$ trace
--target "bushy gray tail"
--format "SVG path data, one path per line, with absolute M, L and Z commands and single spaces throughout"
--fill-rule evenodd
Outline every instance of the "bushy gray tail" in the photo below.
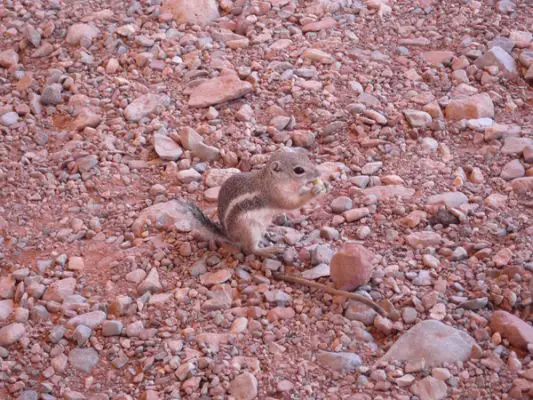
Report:
M 226 235 L 222 226 L 214 222 L 206 215 L 204 213 L 196 204 L 192 203 L 186 203 L 186 207 L 191 213 L 197 222 L 206 230 L 210 233 L 222 239 L 226 239 Z

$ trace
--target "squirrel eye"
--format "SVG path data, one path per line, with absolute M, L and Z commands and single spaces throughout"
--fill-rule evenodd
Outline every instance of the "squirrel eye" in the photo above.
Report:
M 305 171 L 304 168 L 300 167 L 295 167 L 293 171 L 298 175 L 302 175 Z

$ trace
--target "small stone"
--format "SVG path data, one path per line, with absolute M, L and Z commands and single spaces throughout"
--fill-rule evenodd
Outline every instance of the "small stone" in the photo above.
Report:
M 289 392 L 294 389 L 294 385 L 291 381 L 287 380 L 283 380 L 277 383 L 277 390 L 280 392 Z
M 435 195 L 429 197 L 427 201 L 427 205 L 438 205 L 442 204 L 449 208 L 458 208 L 462 205 L 468 203 L 468 199 L 466 195 L 461 192 L 447 192 Z
M 343 215 L 347 222 L 352 222 L 357 221 L 361 219 L 370 215 L 370 211 L 368 207 L 365 207 L 361 208 L 357 208 L 349 210 L 344 212 Z
M 149 291 L 153 293 L 158 292 L 162 290 L 162 286 L 159 278 L 159 274 L 156 268 L 152 268 L 147 276 L 143 282 L 139 285 L 137 289 L 140 294 L 143 294 Z
M 72 256 L 69 260 L 67 267 L 68 270 L 76 271 L 80 271 L 84 269 L 85 265 L 82 257 Z
M 257 380 L 254 375 L 248 372 L 244 372 L 234 378 L 230 385 L 229 391 L 231 395 L 237 400 L 253 400 L 257 395 L 258 391 L 257 384 L 258 386 Z
M 440 265 L 440 261 L 435 257 L 429 254 L 424 254 L 422 258 L 422 261 L 423 263 L 426 267 L 435 269 L 439 267 Z
M 308 48 L 310 49 L 306 49 L 302 55 L 304 59 L 312 62 L 316 62 L 326 64 L 331 64 L 335 61 L 334 57 L 327 53 L 321 50 L 312 48 Z
M 8 127 L 13 125 L 17 123 L 19 119 L 19 115 L 15 112 L 7 112 L 0 117 L 0 123 L 3 125 Z
M 406 241 L 411 247 L 418 248 L 435 247 L 439 246 L 442 240 L 441 235 L 435 232 L 429 231 L 422 231 L 420 232 L 415 232 L 410 234 L 406 237 Z
M 55 83 L 47 86 L 43 89 L 40 99 L 41 104 L 46 105 L 57 105 L 61 103 L 62 97 L 61 93 L 62 91 L 62 85 Z
M 368 163 L 363 166 L 361 172 L 365 175 L 372 175 L 378 172 L 382 167 L 383 163 L 381 162 L 370 162 L 372 163 Z
M 126 119 L 130 122 L 137 122 L 160 109 L 164 109 L 170 105 L 170 97 L 166 95 L 158 94 L 144 94 L 136 99 L 125 108 L 124 113 Z
M 14 50 L 13 49 L 9 49 L 2 52 L 0 52 L 0 67 L 7 69 L 17 65 L 19 61 L 19 57 L 18 53 Z
M 65 297 L 67 297 L 73 294 L 76 284 L 76 279 L 72 278 L 66 278 L 55 282 L 50 285 L 44 294 L 43 300 L 51 301 L 55 301 L 61 303 Z
M 411 387 L 411 391 L 421 399 L 419 400 L 440 400 L 446 398 L 447 394 L 447 386 L 445 383 L 430 376 L 429 376 L 419 381 L 414 383 Z
M 361 358 L 357 354 L 353 353 L 343 352 L 330 352 L 320 351 L 316 356 L 317 361 L 322 367 L 341 373 L 346 373 L 354 371 L 358 367 L 362 364 Z
M 178 180 L 182 183 L 187 184 L 192 182 L 199 181 L 201 180 L 202 176 L 199 172 L 192 168 L 189 169 L 180 171 L 176 175 Z
M 194 88 L 189 100 L 189 106 L 194 107 L 207 107 L 213 105 L 219 104 L 242 97 L 252 92 L 252 85 L 248 82 L 240 80 L 236 74 L 232 73 L 227 73 L 215 78 L 214 78 L 202 83 L 198 86 Z
M 416 128 L 423 128 L 429 126 L 432 122 L 432 118 L 430 114 L 426 112 L 422 111 L 412 110 L 404 110 L 403 112 L 407 120 L 411 127 Z
M 71 350 L 68 357 L 70 363 L 73 368 L 81 372 L 90 373 L 95 367 L 99 360 L 99 355 L 94 349 L 90 348 L 76 348 Z
M 533 146 L 533 138 L 523 137 L 507 137 L 504 141 L 504 145 L 501 149 L 502 154 L 517 154 L 522 153 L 527 146 Z
M 156 152 L 161 159 L 165 161 L 174 161 L 178 160 L 181 156 L 183 152 L 182 148 L 173 140 L 169 137 L 163 134 L 155 133 L 154 136 L 154 148 Z
M 418 314 L 415 308 L 409 307 L 405 307 L 402 311 L 402 318 L 404 322 L 410 324 L 415 322 L 418 316 Z
M 9 346 L 15 343 L 19 340 L 25 335 L 26 331 L 24 324 L 20 323 L 12 323 L 7 325 L 0 329 L 0 346 Z
M 104 321 L 102 325 L 102 334 L 104 337 L 117 336 L 121 335 L 123 328 L 123 324 L 121 321 L 117 320 L 110 320 L 108 321 Z
M 203 286 L 210 286 L 223 283 L 231 279 L 232 274 L 229 269 L 221 269 L 216 271 L 207 273 L 201 276 L 200 280 Z
M 466 333 L 462 331 L 434 320 L 426 320 L 414 326 L 400 337 L 383 357 L 381 361 L 409 361 L 407 362 L 424 361 L 427 366 L 436 366 L 441 365 L 447 362 L 452 363 L 460 361 L 466 361 L 469 357 L 475 340 Z
M 500 177 L 505 180 L 511 180 L 525 176 L 525 169 L 521 164 L 520 160 L 516 159 L 505 164 L 501 172 Z
M 347 242 L 331 259 L 330 267 L 331 271 L 331 277 L 337 289 L 349 291 L 355 290 L 356 288 L 369 282 L 374 268 L 372 263 L 374 256 L 370 250 L 356 243 L 351 243 Z
M 67 323 L 67 327 L 72 328 L 76 327 L 80 325 L 84 325 L 91 329 L 95 329 L 100 326 L 107 316 L 105 312 L 101 311 L 93 311 L 71 318 Z
M 491 66 L 497 66 L 503 71 L 509 74 L 516 75 L 518 71 L 516 63 L 513 57 L 503 49 L 497 46 L 494 46 L 487 51 L 484 55 L 480 57 L 475 61 L 475 65 L 479 68 L 485 68 Z
M 92 25 L 81 23 L 77 23 L 69 27 L 65 40 L 68 44 L 73 45 L 77 45 L 84 42 L 88 42 L 89 45 L 100 33 L 100 30 L 96 27 Z
M 89 327 L 82 325 L 78 325 L 74 331 L 73 338 L 76 342 L 78 346 L 81 346 L 86 343 L 89 339 L 92 333 L 92 331 Z
M 452 61 L 454 54 L 452 51 L 429 51 L 422 53 L 423 58 L 432 66 L 437 67 L 441 65 L 449 65 Z
M 303 26 L 302 27 L 302 32 L 306 33 L 307 32 L 315 32 L 335 27 L 337 25 L 337 21 L 331 17 L 327 17 L 319 21 L 313 22 L 308 23 Z
M 488 118 L 494 118 L 494 106 L 491 98 L 486 92 L 468 97 L 463 97 L 451 100 L 445 109 L 445 114 L 447 119 L 456 121 L 465 119 Z
M 161 7 L 161 13 L 169 13 L 175 20 L 177 24 L 205 25 L 220 17 L 218 6 L 218 2 L 214 0 L 194 0 L 190 1 L 182 0 L 164 0 Z
M 318 278 L 330 276 L 330 267 L 328 264 L 322 263 L 313 268 L 306 270 L 302 272 L 302 276 L 304 279 L 313 280 L 320 279 Z

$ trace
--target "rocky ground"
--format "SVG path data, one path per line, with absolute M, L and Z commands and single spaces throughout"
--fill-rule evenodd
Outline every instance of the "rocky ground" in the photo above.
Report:
M 388 0 L 346 1 L 328 0 L 203 1 L 4 0 L 0 13 L 0 393 L 2 399 L 335 399 L 524 399 L 533 397 L 533 195 L 533 12 L 529 0 Z M 283 146 L 307 148 L 330 184 L 329 192 L 314 203 L 280 219 L 268 237 L 286 248 L 279 259 L 264 260 L 211 246 L 193 236 L 190 223 L 179 212 L 174 199 L 194 200 L 210 214 L 215 211 L 219 185 L 231 174 L 260 167 L 269 153 Z M 277 270 L 368 296 L 385 308 L 384 316 L 357 302 L 272 278 Z

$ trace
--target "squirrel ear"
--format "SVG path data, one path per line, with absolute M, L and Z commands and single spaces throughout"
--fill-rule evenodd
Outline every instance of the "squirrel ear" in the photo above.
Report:
M 272 171 L 277 172 L 279 172 L 281 169 L 281 165 L 280 161 L 274 161 L 271 165 L 271 167 Z

